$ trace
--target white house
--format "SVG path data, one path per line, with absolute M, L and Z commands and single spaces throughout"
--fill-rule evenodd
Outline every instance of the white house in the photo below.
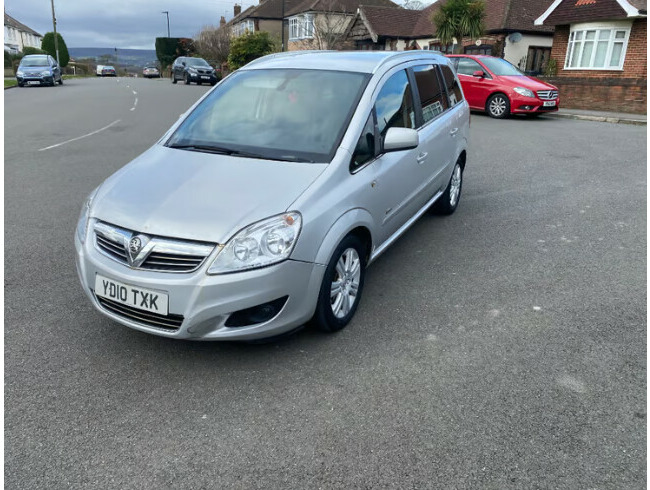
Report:
M 15 54 L 22 51 L 24 47 L 32 47 L 40 49 L 43 36 L 10 16 L 5 11 L 4 18 L 4 50 L 10 53 Z

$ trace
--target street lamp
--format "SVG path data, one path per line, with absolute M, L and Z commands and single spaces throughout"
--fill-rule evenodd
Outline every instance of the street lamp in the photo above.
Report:
M 167 23 L 168 39 L 170 36 L 169 17 L 169 12 L 167 11 L 163 11 L 160 13 L 166 14 L 167 18 Z

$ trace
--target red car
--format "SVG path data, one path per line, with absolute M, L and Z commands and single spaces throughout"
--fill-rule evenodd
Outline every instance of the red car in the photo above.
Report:
M 535 115 L 558 110 L 559 104 L 559 95 L 557 87 L 526 75 L 504 59 L 490 56 L 478 55 L 447 55 L 452 60 L 462 86 L 465 97 L 471 109 L 484 111 L 493 118 L 504 118 L 511 114 L 522 114 Z

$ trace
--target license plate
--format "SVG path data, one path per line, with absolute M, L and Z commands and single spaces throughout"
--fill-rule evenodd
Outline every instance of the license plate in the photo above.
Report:
M 202 79 L 208 79 L 211 77 L 207 76 L 201 76 Z
M 95 290 L 95 295 L 138 309 L 164 315 L 168 315 L 168 295 L 159 291 L 152 290 L 125 284 L 102 276 L 96 273 Z
M 544 101 L 543 105 L 546 107 L 551 106 L 551 107 L 556 105 L 556 101 Z
M 38 81 L 27 81 L 28 85 L 40 85 L 40 82 Z

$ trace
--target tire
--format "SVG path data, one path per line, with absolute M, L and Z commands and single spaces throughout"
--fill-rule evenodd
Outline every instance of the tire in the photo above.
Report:
M 341 241 L 335 250 L 326 269 L 321 286 L 315 313 L 311 321 L 314 326 L 323 332 L 332 333 L 343 329 L 350 321 L 355 313 L 361 298 L 365 277 L 367 260 L 366 255 L 366 247 L 360 238 L 354 235 L 349 235 Z M 334 283 L 339 283 L 337 294 L 333 297 L 332 292 Z M 345 275 L 345 279 L 341 282 L 341 275 Z M 351 294 L 355 288 L 357 294 Z
M 60 84 L 58 85 L 63 85 L 63 80 L 61 76 L 58 82 Z
M 188 74 L 185 74 L 184 77 L 184 82 L 186 85 L 190 85 L 191 82 Z
M 177 82 L 177 78 L 176 80 L 175 74 L 173 71 L 171 75 L 172 84 L 176 84 Z
M 448 185 L 443 194 L 436 202 L 433 209 L 436 214 L 447 215 L 453 214 L 457 208 L 461 197 L 463 174 L 463 170 L 458 160 L 455 165 Z
M 508 97 L 505 94 L 498 93 L 491 96 L 488 100 L 486 104 L 486 110 L 489 116 L 493 118 L 502 119 L 507 118 L 510 114 L 510 105 Z
M 200 81 L 197 81 L 197 85 L 202 85 L 202 81 L 198 80 Z
M 24 88 L 24 83 L 18 83 L 18 87 L 22 88 L 23 86 Z
M 215 81 L 211 82 L 210 83 L 211 87 L 212 86 L 216 85 L 217 82 Z

